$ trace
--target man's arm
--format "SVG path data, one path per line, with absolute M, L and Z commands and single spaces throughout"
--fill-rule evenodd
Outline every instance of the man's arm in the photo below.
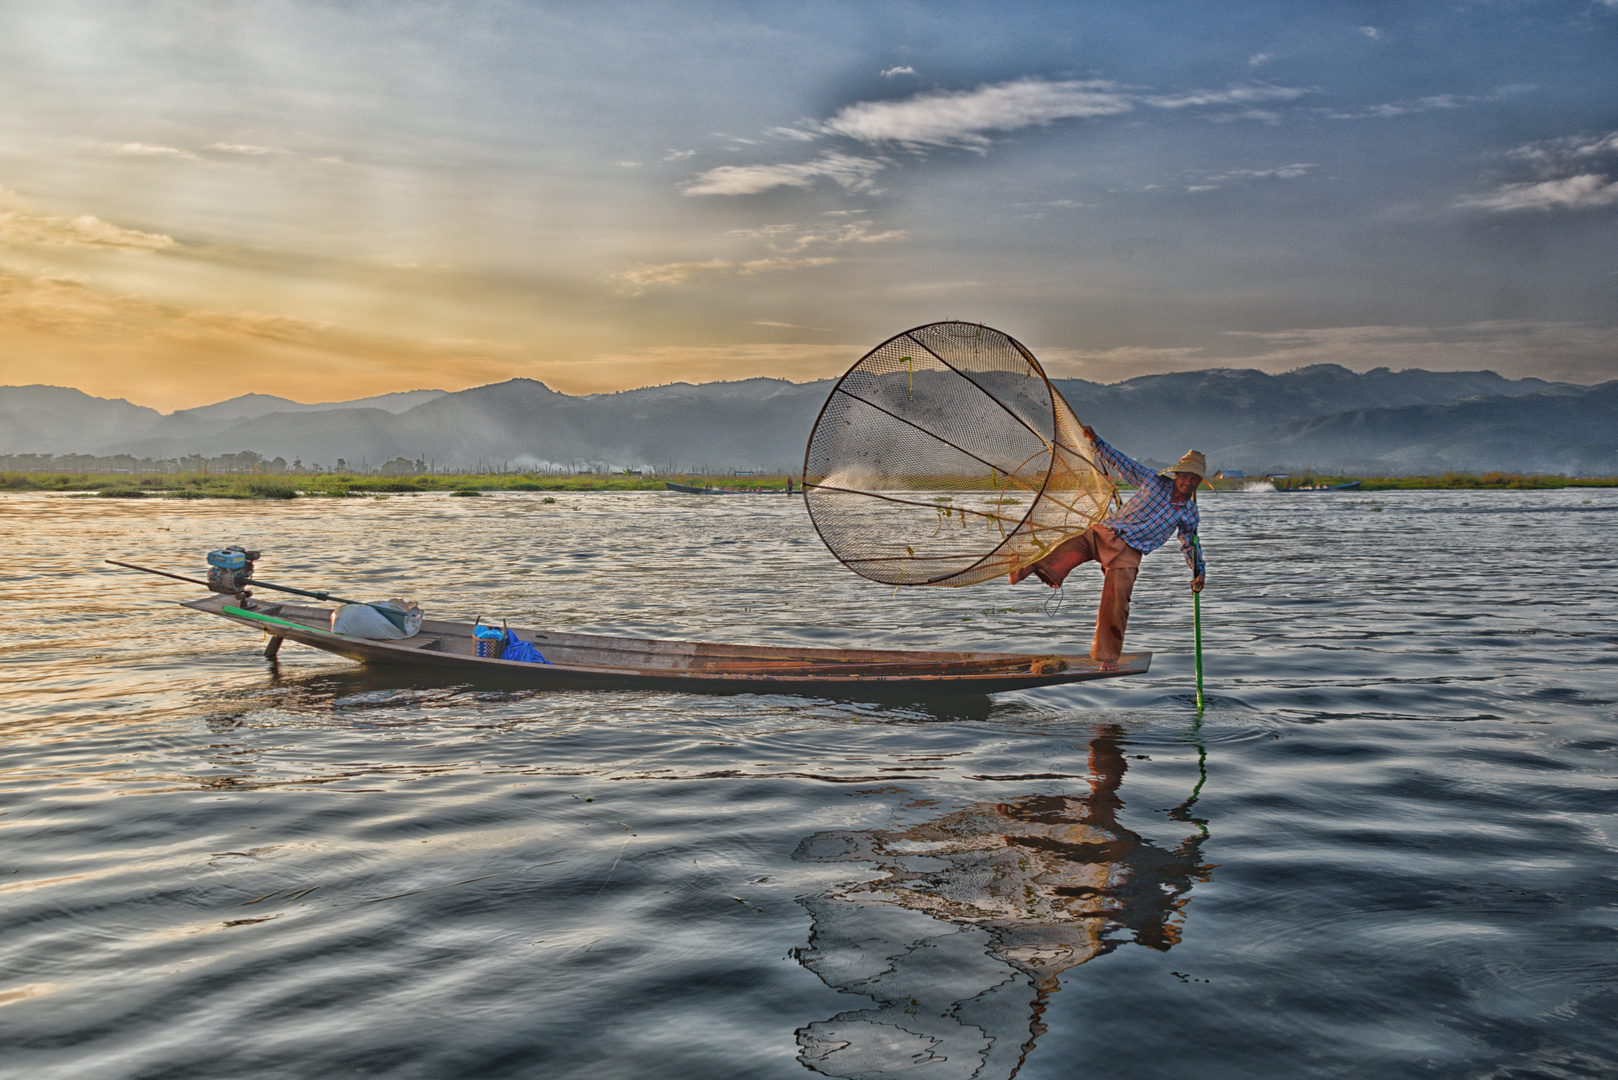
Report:
M 1084 426 L 1082 430 L 1094 444 L 1103 465 L 1118 478 L 1123 479 L 1138 487 L 1144 486 L 1157 478 L 1156 472 L 1126 456 L 1099 438 L 1090 426 Z

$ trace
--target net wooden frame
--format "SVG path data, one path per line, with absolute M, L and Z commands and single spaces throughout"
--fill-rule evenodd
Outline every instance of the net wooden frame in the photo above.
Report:
M 950 320 L 922 325 L 893 336 L 873 349 L 837 381 L 817 417 L 805 453 L 803 492 L 812 523 L 834 557 L 863 577 L 889 585 L 969 585 L 1007 574 L 1038 561 L 1064 540 L 1097 524 L 1116 500 L 1116 487 L 1096 460 L 1095 447 L 1032 353 L 1009 335 L 977 323 Z

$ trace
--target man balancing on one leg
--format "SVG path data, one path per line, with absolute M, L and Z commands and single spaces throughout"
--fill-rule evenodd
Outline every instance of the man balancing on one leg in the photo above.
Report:
M 1098 462 L 1117 479 L 1135 484 L 1137 490 L 1120 511 L 1078 536 L 1065 540 L 1039 561 L 1009 574 L 1013 585 L 1032 574 L 1053 588 L 1060 586 L 1072 569 L 1087 561 L 1098 561 L 1105 575 L 1091 657 L 1107 666 L 1114 665 L 1121 654 L 1132 592 L 1142 557 L 1161 546 L 1177 527 L 1187 563 L 1193 568 L 1192 592 L 1203 590 L 1206 568 L 1192 538 L 1198 527 L 1199 515 L 1195 499 L 1196 489 L 1207 473 L 1204 454 L 1191 450 L 1173 467 L 1159 474 L 1126 456 L 1098 438 L 1087 425 L 1083 433 L 1096 445 Z

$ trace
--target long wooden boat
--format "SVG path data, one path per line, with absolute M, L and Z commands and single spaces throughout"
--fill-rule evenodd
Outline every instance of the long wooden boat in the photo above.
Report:
M 1112 667 L 1083 656 L 1032 655 L 990 652 L 870 650 L 735 645 L 578 634 L 512 627 L 512 633 L 534 644 L 549 662 L 541 665 L 479 656 L 472 623 L 425 619 L 417 636 L 399 640 L 364 639 L 331 632 L 331 608 L 212 595 L 182 605 L 271 635 L 265 655 L 274 658 L 285 639 L 369 664 L 397 665 L 440 674 L 454 672 L 540 688 L 636 689 L 704 693 L 773 693 L 839 697 L 925 697 L 979 695 L 1144 673 L 1150 668 L 1151 653 L 1127 653 Z
M 665 485 L 668 490 L 692 494 L 721 495 L 744 494 L 769 494 L 792 493 L 783 488 L 734 488 L 690 485 L 673 481 L 665 481 Z

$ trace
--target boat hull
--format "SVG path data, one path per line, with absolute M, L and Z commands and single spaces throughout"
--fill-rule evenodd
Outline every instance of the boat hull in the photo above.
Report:
M 774 494 L 789 493 L 785 489 L 773 488 L 725 488 L 696 486 L 672 481 L 665 481 L 665 486 L 667 490 L 691 494 L 722 495 Z
M 329 631 L 329 608 L 259 601 L 240 608 L 233 597 L 215 595 L 182 604 L 186 607 L 363 663 L 407 668 L 440 676 L 453 672 L 477 679 L 538 688 L 650 690 L 701 693 L 760 693 L 844 697 L 926 697 L 980 695 L 1145 673 L 1150 666 L 1151 653 L 1127 653 L 1110 669 L 1086 656 L 1031 655 L 988 652 L 931 652 L 754 646 L 585 635 L 519 628 L 511 631 L 537 647 L 552 663 L 534 664 L 477 656 L 471 623 L 425 620 L 417 636 L 397 641 L 356 638 Z

